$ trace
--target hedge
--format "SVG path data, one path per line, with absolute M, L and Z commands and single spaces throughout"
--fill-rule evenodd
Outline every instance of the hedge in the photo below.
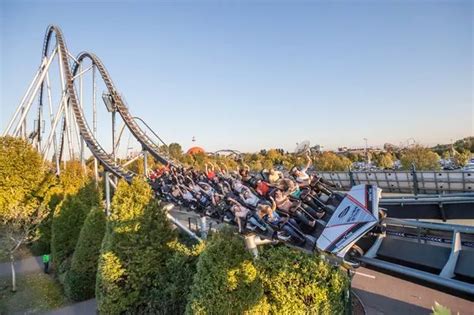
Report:
M 123 181 L 119 183 L 112 202 L 111 214 L 108 219 L 100 256 L 97 276 L 96 295 L 99 312 L 104 314 L 137 313 L 153 312 L 150 308 L 152 298 L 151 294 L 157 290 L 165 282 L 161 280 L 166 273 L 166 263 L 173 251 L 167 244 L 176 238 L 168 220 L 158 201 L 154 200 L 149 185 L 137 177 L 130 185 Z
M 67 297 L 75 301 L 81 301 L 95 297 L 95 288 L 98 260 L 102 241 L 105 231 L 106 219 L 105 214 L 103 209 L 95 207 L 89 213 L 81 230 L 77 244 L 72 258 L 70 270 L 66 274 L 64 286 L 65 292 Z
M 283 245 L 273 246 L 269 245 L 260 247 L 260 257 L 254 261 L 244 247 L 244 241 L 228 229 L 214 235 L 199 258 L 197 269 L 186 310 L 188 314 L 321 314 L 344 314 L 348 296 L 349 280 L 345 273 L 323 261 L 315 255 L 309 255 Z
M 33 254 L 37 256 L 51 253 L 52 229 L 52 224 L 54 213 L 57 209 L 57 208 L 67 195 L 75 195 L 89 180 L 84 169 L 79 161 L 74 160 L 72 161 L 67 161 L 66 167 L 62 169 L 58 180 L 55 181 L 55 185 L 48 191 L 47 202 L 50 213 L 44 221 L 40 224 L 35 232 L 35 241 L 32 243 L 31 248 Z
M 340 314 L 344 313 L 348 296 L 349 280 L 345 273 L 323 261 L 315 255 L 309 255 L 285 246 L 272 246 L 261 249 L 261 256 L 256 260 L 256 264 L 270 308 L 270 313 L 275 314 Z
M 264 295 L 263 286 L 258 276 L 258 272 L 253 263 L 252 258 L 244 246 L 242 239 L 233 235 L 229 228 L 213 235 L 199 259 L 186 311 L 189 314 L 267 314 L 269 306 Z
M 164 279 L 160 279 L 161 283 L 157 283 L 156 287 L 152 293 L 152 298 L 151 307 L 154 313 L 163 314 L 184 314 L 188 298 L 196 271 L 196 267 L 199 256 L 204 248 L 204 243 L 199 244 L 189 247 L 183 244 L 182 241 L 174 241 L 169 243 L 169 247 L 174 251 L 170 258 L 166 261 L 166 271 Z
M 89 212 L 93 207 L 98 207 L 100 203 L 100 196 L 98 191 L 95 186 L 94 182 L 90 181 L 87 185 L 80 189 L 76 194 L 67 196 L 56 209 L 54 213 L 52 227 L 52 234 L 51 247 L 52 261 L 58 273 L 60 281 L 63 282 L 65 273 L 69 270 L 70 262 L 76 246 L 83 223 Z

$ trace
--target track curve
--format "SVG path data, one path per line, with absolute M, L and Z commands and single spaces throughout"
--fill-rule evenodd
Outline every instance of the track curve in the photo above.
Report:
M 95 54 L 87 52 L 81 52 L 76 58 L 77 61 L 74 63 L 72 73 L 74 77 L 76 75 L 82 62 L 86 59 L 90 59 L 97 68 L 112 98 L 115 108 L 122 118 L 126 125 L 133 135 L 140 143 L 144 149 L 149 152 L 155 159 L 164 164 L 171 164 L 171 159 L 162 152 L 160 152 L 158 145 L 156 145 L 140 127 L 135 120 L 129 111 L 122 98 L 118 92 L 107 70 L 102 62 Z
M 73 75 L 68 60 L 68 52 L 64 37 L 60 28 L 54 25 L 50 25 L 47 29 L 43 46 L 43 57 L 48 57 L 48 49 L 54 33 L 57 45 L 58 53 L 60 56 L 64 74 L 65 74 L 66 90 L 68 101 L 73 111 L 79 130 L 81 136 L 92 153 L 98 159 L 105 169 L 117 176 L 123 178 L 129 182 L 130 182 L 135 174 L 128 171 L 115 162 L 113 158 L 105 151 L 94 136 L 84 116 L 84 113 L 79 104 L 73 81 Z M 42 85 L 40 98 L 42 99 L 43 95 L 43 87 Z

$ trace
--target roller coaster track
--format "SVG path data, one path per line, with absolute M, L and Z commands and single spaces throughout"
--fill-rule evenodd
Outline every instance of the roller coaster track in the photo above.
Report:
M 160 151 L 159 147 L 148 136 L 140 127 L 136 122 L 134 118 L 129 111 L 122 98 L 115 87 L 109 74 L 102 62 L 96 55 L 87 52 L 83 52 L 78 55 L 77 60 L 73 66 L 73 76 L 76 75 L 82 62 L 86 59 L 90 59 L 97 68 L 113 100 L 114 109 L 120 114 L 123 120 L 134 137 L 138 140 L 145 150 L 151 154 L 158 162 L 165 164 L 170 164 L 171 159 L 167 157 L 166 158 L 164 153 Z
M 118 177 L 123 178 L 128 181 L 132 179 L 134 174 L 126 170 L 116 163 L 102 147 L 94 136 L 90 129 L 84 116 L 84 112 L 79 104 L 74 85 L 73 76 L 68 60 L 68 52 L 62 32 L 57 26 L 49 26 L 46 33 L 43 49 L 43 56 L 47 58 L 48 52 L 48 48 L 54 32 L 56 41 L 66 83 L 66 94 L 70 105 L 73 111 L 80 134 L 90 150 L 93 154 L 107 170 L 111 172 Z M 41 90 L 43 91 L 43 86 Z
M 43 57 L 47 57 L 49 48 L 53 33 L 56 35 L 56 40 L 65 78 L 67 99 L 73 111 L 80 134 L 83 139 L 92 153 L 106 169 L 118 177 L 129 181 L 133 178 L 134 174 L 121 167 L 102 147 L 94 136 L 84 116 L 84 112 L 79 104 L 74 85 L 74 78 L 77 74 L 83 61 L 87 59 L 91 60 L 98 70 L 111 96 L 115 110 L 119 113 L 129 130 L 142 146 L 144 150 L 148 152 L 158 161 L 164 164 L 171 164 L 171 159 L 167 157 L 160 149 L 139 126 L 129 111 L 122 98 L 115 87 L 109 74 L 102 62 L 96 55 L 87 52 L 83 52 L 78 55 L 71 70 L 68 60 L 68 52 L 62 32 L 57 26 L 49 26 L 46 33 L 43 48 Z M 61 132 L 59 155 L 62 155 L 64 144 L 64 132 Z M 40 98 L 40 104 L 42 103 L 44 83 L 42 83 Z M 62 129 L 66 129 L 66 122 L 64 119 Z

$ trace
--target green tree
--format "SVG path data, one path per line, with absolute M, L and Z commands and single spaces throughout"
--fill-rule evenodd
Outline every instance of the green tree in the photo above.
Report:
M 64 199 L 67 194 L 76 194 L 79 189 L 84 186 L 89 179 L 80 162 L 74 160 L 72 161 L 67 161 L 65 167 L 63 166 L 60 173 L 59 179 L 54 178 L 55 182 L 54 185 L 48 190 L 46 199 L 47 205 L 47 215 L 35 231 L 35 240 L 32 244 L 31 248 L 33 253 L 36 255 L 50 254 L 51 252 L 52 224 L 54 212 L 58 206 Z
M 74 253 L 72 257 L 71 266 L 70 270 L 66 274 L 64 286 L 66 295 L 71 299 L 75 301 L 80 301 L 93 298 L 95 294 L 95 286 L 98 261 L 102 240 L 105 232 L 106 220 L 105 214 L 103 209 L 95 207 L 88 214 L 80 233 Z
M 454 157 L 455 162 L 458 166 L 462 167 L 466 165 L 469 161 L 471 157 L 471 152 L 467 150 L 463 150 L 461 151 L 456 153 Z
M 331 266 L 314 255 L 309 255 L 285 246 L 276 246 L 263 249 L 260 258 L 255 262 L 270 308 L 270 313 L 275 314 L 343 314 L 348 296 L 349 280 L 346 274 L 339 269 Z
M 0 254 L 10 257 L 12 272 L 12 291 L 16 291 L 16 277 L 14 265 L 16 251 L 21 246 L 34 240 L 35 230 L 48 214 L 47 207 L 47 192 L 55 183 L 53 176 L 43 164 L 41 155 L 29 144 L 23 140 L 11 137 L 0 137 L 0 243 Z
M 258 277 L 258 273 L 253 263 L 252 258 L 244 246 L 242 239 L 233 235 L 231 230 L 226 229 L 212 236 L 201 255 L 197 264 L 197 269 L 187 307 L 187 314 L 268 314 L 268 307 L 261 282 Z
M 189 247 L 178 241 L 173 241 L 169 243 L 170 248 L 174 251 L 170 258 L 166 261 L 166 271 L 163 278 L 157 279 L 162 283 L 157 283 L 151 294 L 152 295 L 151 308 L 155 313 L 162 314 L 184 314 L 188 298 L 196 271 L 196 267 L 199 256 L 204 248 L 204 243 L 197 244 Z
M 407 170 L 411 169 L 413 163 L 417 170 L 437 170 L 440 168 L 439 161 L 440 158 L 439 155 L 427 148 L 417 145 L 410 148 L 405 149 L 401 155 L 400 161 L 403 169 Z
M 76 247 L 77 242 L 83 224 L 88 214 L 92 208 L 100 206 L 100 195 L 93 181 L 91 181 L 75 194 L 68 194 L 66 197 L 56 209 L 53 217 L 51 249 L 52 260 L 57 270 L 60 281 L 63 282 L 65 273 L 69 270 L 72 256 Z
M 137 177 L 130 185 L 123 181 L 119 182 L 112 204 L 111 214 L 108 218 L 106 231 L 101 250 L 99 261 L 96 288 L 96 295 L 99 311 L 104 314 L 141 313 L 152 312 L 149 308 L 153 299 L 151 295 L 164 281 L 161 280 L 166 272 L 166 263 L 173 252 L 167 243 L 175 239 L 175 235 L 165 214 L 158 201 L 154 199 L 149 185 Z
M 347 157 L 340 156 L 332 152 L 327 151 L 322 153 L 315 156 L 314 161 L 314 165 L 317 171 L 344 171 L 348 170 L 352 163 Z
M 168 151 L 171 157 L 175 159 L 179 159 L 182 157 L 183 153 L 181 145 L 177 143 L 172 143 L 168 145 Z

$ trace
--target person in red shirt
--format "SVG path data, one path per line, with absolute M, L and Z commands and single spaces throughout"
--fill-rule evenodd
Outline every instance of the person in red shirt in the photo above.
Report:
M 267 196 L 270 189 L 269 185 L 264 181 L 259 179 L 256 184 L 255 190 L 256 188 L 256 190 L 261 196 L 265 197 Z
M 206 163 L 205 166 L 205 172 L 208 179 L 211 180 L 216 177 L 215 168 L 214 170 L 214 165 L 212 163 Z M 209 167 L 209 164 L 210 164 L 211 167 Z

